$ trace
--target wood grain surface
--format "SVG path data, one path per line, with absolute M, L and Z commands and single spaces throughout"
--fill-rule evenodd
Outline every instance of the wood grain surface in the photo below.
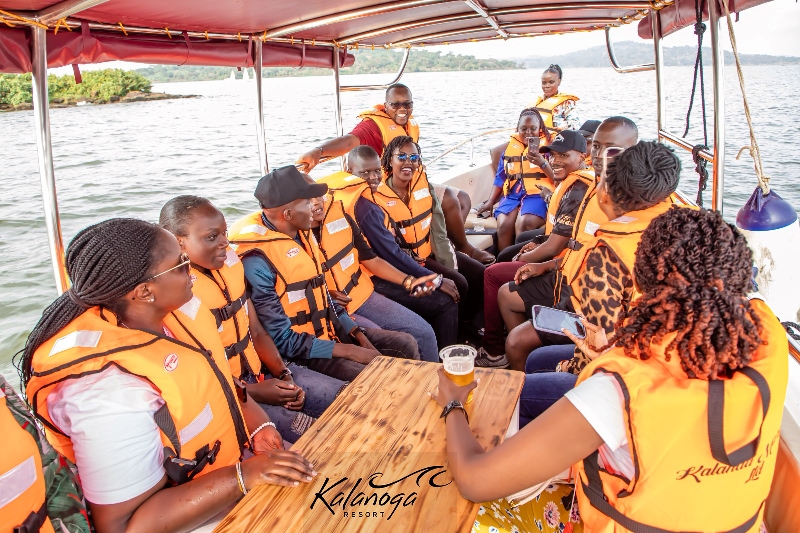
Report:
M 264 485 L 254 488 L 216 528 L 214 533 L 265 532 L 404 532 L 430 531 L 441 533 L 470 531 L 479 507 L 460 496 L 447 466 L 444 422 L 439 417 L 442 409 L 426 394 L 436 387 L 439 364 L 379 356 L 350 384 L 310 429 L 291 447 L 313 463 L 318 474 L 312 482 L 293 488 Z M 494 448 L 504 438 L 524 380 L 522 372 L 476 368 L 476 378 L 480 380 L 472 403 L 467 407 L 473 432 L 483 448 Z

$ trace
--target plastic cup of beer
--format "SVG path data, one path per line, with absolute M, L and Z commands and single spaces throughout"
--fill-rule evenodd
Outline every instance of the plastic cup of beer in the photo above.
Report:
M 446 376 L 457 385 L 462 386 L 468 385 L 474 381 L 474 362 L 477 355 L 476 349 L 471 346 L 465 345 L 451 345 L 441 350 L 439 356 L 443 363 Z M 473 399 L 474 391 L 471 391 L 465 403 L 470 403 Z

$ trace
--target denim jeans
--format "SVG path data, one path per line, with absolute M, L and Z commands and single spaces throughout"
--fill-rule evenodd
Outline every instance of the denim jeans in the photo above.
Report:
M 376 291 L 390 300 L 394 301 L 415 312 L 429 323 L 435 333 L 438 349 L 457 343 L 458 321 L 458 306 L 450 296 L 438 290 L 427 296 L 418 298 L 413 297 L 401 286 L 375 277 L 373 283 Z M 420 351 L 423 352 L 423 346 L 420 344 Z
M 292 371 L 294 382 L 305 391 L 306 399 L 301 411 L 293 411 L 280 406 L 265 404 L 259 404 L 266 412 L 285 441 L 294 443 L 315 419 L 319 417 L 330 405 L 342 389 L 346 386 L 345 382 L 293 363 L 289 363 L 288 368 Z M 270 379 L 274 376 L 266 375 L 266 379 Z
M 524 385 L 520 397 L 520 410 L 519 423 L 521 428 L 545 411 L 560 399 L 575 386 L 578 376 L 567 372 L 555 372 L 555 368 L 560 361 L 569 359 L 574 355 L 575 344 L 545 346 L 534 350 L 529 356 L 526 362 L 526 373 Z
M 436 337 L 432 328 L 420 315 L 398 303 L 374 291 L 365 302 L 351 315 L 358 325 L 365 328 L 372 327 L 393 331 L 404 332 L 413 336 L 417 342 L 421 359 L 425 361 L 438 362 L 438 351 L 436 341 Z

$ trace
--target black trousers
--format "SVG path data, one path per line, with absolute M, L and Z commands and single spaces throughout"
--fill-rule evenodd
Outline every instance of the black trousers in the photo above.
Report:
M 431 258 L 427 259 L 424 266 L 430 270 L 454 281 L 458 289 L 460 296 L 459 308 L 461 321 L 472 321 L 478 313 L 483 313 L 483 285 L 485 266 L 478 261 L 460 252 L 456 252 L 458 270 L 452 270 Z

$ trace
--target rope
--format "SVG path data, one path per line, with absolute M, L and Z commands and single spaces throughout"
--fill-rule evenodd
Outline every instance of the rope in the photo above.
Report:
M 781 323 L 787 332 L 790 337 L 795 340 L 800 341 L 800 324 L 794 323 L 796 322 L 792 322 L 786 321 Z
M 706 190 L 708 177 L 707 162 L 699 156 L 699 150 L 708 149 L 708 135 L 705 92 L 702 48 L 703 42 L 703 37 L 708 27 L 702 21 L 703 11 L 705 0 L 695 0 L 695 9 L 696 21 L 694 25 L 694 32 L 697 36 L 697 53 L 694 68 L 693 83 L 685 122 L 684 139 L 690 130 L 690 119 L 696 95 L 698 76 L 700 80 L 700 96 L 702 113 L 703 135 L 703 144 L 699 144 L 693 147 L 692 154 L 695 165 L 695 169 L 699 176 L 697 197 L 696 201 L 699 206 L 703 207 L 702 193 Z
M 770 193 L 769 182 L 770 178 L 764 174 L 762 161 L 759 147 L 755 136 L 749 104 L 746 95 L 744 77 L 739 55 L 730 11 L 728 5 L 728 0 L 721 0 L 726 14 L 728 29 L 737 70 L 738 77 L 743 100 L 743 106 L 748 125 L 750 136 L 750 145 L 742 148 L 736 158 L 738 160 L 744 150 L 749 150 L 750 155 L 754 161 L 754 167 L 759 186 L 762 190 L 764 197 Z
M 696 203 L 699 207 L 703 208 L 703 193 L 706 189 L 709 175 L 707 168 L 708 161 L 700 156 L 700 150 L 709 150 L 709 147 L 705 145 L 697 145 L 692 148 L 692 157 L 695 164 L 695 170 L 699 176 L 697 197 L 696 198 Z
M 31 19 L 11 13 L 7 11 L 0 9 L 0 14 L 13 20 L 36 26 L 45 29 L 49 29 L 48 26 L 35 20 Z M 8 24 L 8 22 L 5 23 Z

